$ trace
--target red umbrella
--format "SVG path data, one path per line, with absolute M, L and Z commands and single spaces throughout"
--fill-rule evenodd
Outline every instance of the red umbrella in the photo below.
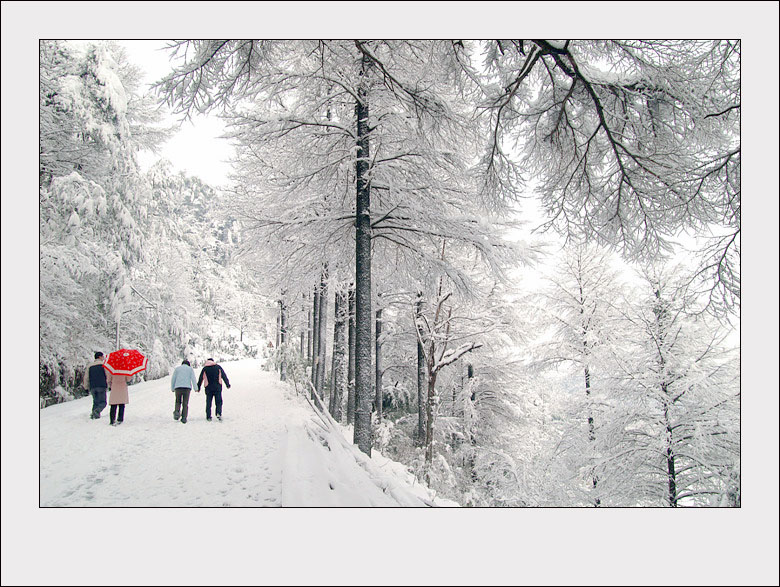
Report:
M 131 349 L 121 349 L 110 353 L 104 361 L 104 367 L 114 375 L 120 375 L 131 376 L 146 369 L 147 365 L 147 358 L 137 350 Z

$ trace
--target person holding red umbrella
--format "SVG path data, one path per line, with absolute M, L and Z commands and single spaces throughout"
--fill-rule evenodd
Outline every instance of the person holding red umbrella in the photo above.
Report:
M 110 425 L 115 426 L 123 423 L 125 404 L 129 403 L 129 396 L 127 382 L 128 378 L 137 373 L 147 368 L 147 358 L 138 351 L 129 349 L 120 349 L 109 354 L 104 363 L 105 368 L 108 372 L 108 382 L 110 389 L 109 403 L 110 407 Z
M 109 402 L 110 408 L 110 425 L 115 426 L 123 423 L 125 406 L 129 401 L 129 396 L 127 382 L 128 377 L 126 375 L 112 374 L 108 374 L 108 381 L 110 388 Z M 118 417 L 117 414 L 117 407 L 118 409 Z

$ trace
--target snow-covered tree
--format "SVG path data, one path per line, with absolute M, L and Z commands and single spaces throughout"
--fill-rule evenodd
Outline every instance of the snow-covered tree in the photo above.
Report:
M 607 252 L 595 246 L 574 246 L 560 255 L 555 274 L 549 278 L 551 286 L 540 295 L 536 294 L 537 302 L 528 302 L 535 310 L 535 327 L 538 342 L 531 351 L 533 364 L 543 374 L 547 368 L 559 368 L 570 374 L 571 380 L 568 386 L 576 399 L 571 406 L 582 413 L 580 424 L 587 420 L 586 443 L 578 432 L 583 426 L 575 426 L 563 446 L 580 456 L 579 470 L 591 472 L 586 475 L 591 481 L 592 504 L 599 505 L 598 477 L 592 470 L 598 454 L 597 432 L 603 424 L 600 413 L 613 376 L 614 356 L 625 342 L 620 311 L 622 285 L 615 269 L 615 262 Z
M 331 255 L 308 255 L 310 251 L 326 251 L 350 244 L 354 224 L 356 399 L 355 441 L 364 452 L 371 453 L 370 407 L 372 403 L 371 334 L 371 245 L 373 233 L 405 247 L 408 234 L 440 239 L 443 226 L 431 221 L 441 219 L 441 208 L 457 209 L 457 200 L 465 198 L 470 158 L 463 159 L 457 149 L 475 145 L 463 105 L 467 80 L 451 43 L 440 41 L 246 41 L 192 41 L 172 46 L 185 62 L 159 84 L 165 96 L 184 115 L 225 105 L 231 111 L 232 137 L 243 142 L 251 168 L 239 190 L 253 199 L 258 192 L 271 195 L 260 207 L 246 210 L 246 220 L 267 235 L 284 230 L 281 239 L 288 240 L 283 262 L 291 267 L 334 261 Z M 468 214 L 464 209 L 459 218 L 449 217 L 450 226 L 461 225 Z
M 714 236 L 700 254 L 699 284 L 707 282 L 711 309 L 728 311 L 740 302 L 739 255 L 741 221 L 740 188 L 740 70 L 741 48 L 740 40 L 606 40 L 499 40 L 486 43 L 485 109 L 488 140 L 482 167 L 486 185 L 514 190 L 520 176 L 538 179 L 541 198 L 552 225 L 566 235 L 583 235 L 624 251 L 631 258 L 649 259 L 668 251 L 681 229 L 712 230 Z M 519 141 L 523 154 L 522 162 L 516 161 L 509 147 Z
M 599 468 L 610 488 L 607 492 L 612 505 L 736 505 L 739 500 L 740 409 L 739 352 L 724 343 L 728 333 L 704 315 L 693 316 L 686 312 L 686 301 L 679 274 L 674 267 L 658 268 L 651 267 L 644 272 L 645 294 L 629 317 L 635 328 L 628 353 L 623 357 L 619 391 L 612 399 L 611 429 L 605 432 L 611 439 L 611 446 Z
M 139 94 L 139 70 L 128 62 L 122 48 L 110 42 L 80 46 L 58 41 L 41 42 L 40 265 L 40 362 L 42 403 L 57 399 L 50 392 L 58 385 L 70 391 L 79 386 L 78 373 L 97 349 L 108 353 L 117 345 L 137 347 L 149 356 L 149 367 L 141 377 L 162 377 L 185 356 L 200 359 L 200 353 L 239 352 L 240 323 L 233 343 L 228 321 L 232 298 L 251 287 L 237 266 L 229 267 L 237 241 L 232 231 L 233 221 L 219 212 L 219 194 L 199 180 L 174 173 L 163 161 L 142 175 L 135 158 L 140 148 L 151 148 L 167 135 L 152 125 L 158 118 L 149 98 Z
M 42 371 L 72 370 L 98 349 L 108 350 L 112 345 L 114 327 L 127 307 L 132 294 L 130 268 L 142 258 L 144 234 L 138 223 L 144 212 L 142 203 L 146 190 L 134 157 L 139 143 L 132 137 L 137 121 L 153 118 L 148 104 L 135 94 L 138 72 L 127 63 L 122 52 L 111 44 L 92 45 L 83 51 L 60 41 L 43 41 L 41 45 L 40 109 L 41 114 L 40 181 L 40 330 Z

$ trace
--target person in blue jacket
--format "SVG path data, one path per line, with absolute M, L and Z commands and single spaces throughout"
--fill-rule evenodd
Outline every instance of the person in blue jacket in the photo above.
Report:
M 211 358 L 206 360 L 202 369 L 197 383 L 198 391 L 200 390 L 201 384 L 205 383 L 206 403 L 206 416 L 207 421 L 212 421 L 211 410 L 212 399 L 215 399 L 215 412 L 218 420 L 222 421 L 222 385 L 223 379 L 228 389 L 231 387 L 227 376 L 223 368 L 219 365 Z
M 171 377 L 171 389 L 175 394 L 175 406 L 173 414 L 174 420 L 178 420 L 181 415 L 181 423 L 186 423 L 188 414 L 188 403 L 191 389 L 194 389 L 199 392 L 198 384 L 195 377 L 194 371 L 190 365 L 189 361 L 185 359 L 180 366 L 175 369 Z

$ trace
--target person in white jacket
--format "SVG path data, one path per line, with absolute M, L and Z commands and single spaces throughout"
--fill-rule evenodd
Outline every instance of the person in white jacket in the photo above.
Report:
M 171 378 L 171 389 L 175 394 L 175 406 L 173 414 L 174 420 L 179 420 L 183 423 L 187 422 L 189 396 L 192 389 L 199 391 L 194 371 L 191 367 L 189 362 L 186 358 L 174 371 Z

